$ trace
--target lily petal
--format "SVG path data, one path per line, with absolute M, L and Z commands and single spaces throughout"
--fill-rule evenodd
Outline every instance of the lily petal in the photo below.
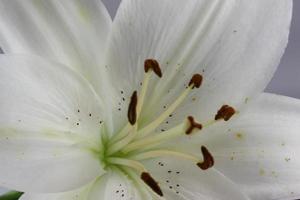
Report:
M 97 80 L 95 74 L 99 80 L 102 74 L 101 72 L 101 63 L 106 45 L 107 39 L 111 24 L 111 19 L 106 9 L 100 0 L 91 0 L 87 1 L 83 0 L 62 1 L 58 0 L 29 0 L 25 2 L 21 0 L 4 0 L 0 2 L 0 15 L 1 19 L 0 26 L 0 45 L 5 53 L 10 53 L 33 54 L 55 60 L 75 69 L 85 75 L 85 77 L 93 82 Z
M 80 200 L 100 200 L 98 199 L 105 200 L 135 200 L 146 199 L 141 197 L 137 189 L 132 180 L 130 180 L 125 176 L 115 171 L 111 171 L 101 177 L 96 181 L 84 187 L 74 191 L 64 193 L 52 194 L 24 194 L 21 200 Z
M 21 196 L 20 200 L 91 200 L 87 198 L 89 194 L 89 192 L 92 187 L 94 183 L 94 182 L 91 183 L 81 188 L 71 191 L 63 193 L 44 194 L 34 194 L 26 193 Z
M 18 133 L 5 131 L 6 135 L 4 138 L 1 130 L 0 145 L 0 158 L 1 162 L 0 171 L 0 179 L 1 177 L 0 185 L 9 188 L 16 190 L 28 192 L 60 192 L 80 187 L 93 180 L 105 172 L 104 171 L 97 157 L 90 151 L 86 149 L 79 148 L 70 141 L 61 141 L 61 139 L 54 139 L 50 137 L 33 137 L 25 132 L 18 131 Z M 25 136 L 19 136 L 23 134 Z
M 0 158 L 1 162 L 0 169 L 0 185 L 22 191 L 42 191 L 54 192 L 67 190 L 87 183 L 103 172 L 98 159 L 94 157 L 91 150 L 98 150 L 101 146 L 101 132 L 99 120 L 104 118 L 101 100 L 100 100 L 86 80 L 70 69 L 62 65 L 36 57 L 9 55 L 0 55 L 0 86 L 1 90 L 0 107 Z M 81 176 L 77 175 L 82 171 L 87 171 Z
M 215 143 L 210 144 L 217 161 L 216 167 L 238 184 L 243 186 L 245 192 L 251 195 L 252 199 L 262 200 L 277 199 L 298 199 L 300 196 L 299 190 L 300 184 L 300 172 L 299 174 L 300 162 L 299 156 L 300 150 L 299 144 L 300 138 L 300 101 L 292 98 L 268 94 L 263 94 L 259 99 L 250 106 L 246 112 L 230 125 L 228 133 L 221 132 L 220 129 Z
M 154 75 L 145 104 L 145 109 L 141 121 L 148 121 L 160 114 L 164 106 L 170 105 L 186 86 L 194 73 L 203 74 L 204 78 L 203 86 L 187 99 L 187 103 L 193 102 L 188 106 L 193 107 L 193 113 L 201 120 L 205 120 L 212 115 L 225 103 L 239 107 L 245 99 L 263 91 L 273 74 L 285 49 L 287 43 L 292 10 L 292 1 L 255 0 L 251 1 L 243 0 L 239 1 L 231 0 L 226 1 L 218 0 L 189 0 L 185 1 L 177 0 L 123 0 L 113 23 L 112 34 L 109 42 L 107 60 L 108 71 L 115 87 L 124 92 L 127 97 L 140 87 L 144 71 L 144 60 L 150 58 L 158 59 L 164 75 L 160 80 Z M 182 112 L 188 108 L 184 107 L 176 113 Z
M 144 186 L 138 186 L 134 180 L 128 178 L 130 177 L 116 170 L 109 172 L 96 182 L 93 188 L 90 193 L 88 200 L 99 200 L 97 199 L 105 200 L 112 200 L 110 199 L 119 200 L 129 200 L 150 199 L 145 197 L 140 191 L 139 188 Z
M 200 146 L 205 145 L 211 152 L 215 160 L 215 167 L 234 182 L 241 187 L 241 190 L 248 194 L 252 199 L 257 200 L 292 199 L 298 199 L 300 196 L 299 190 L 300 184 L 300 172 L 299 174 L 300 162 L 299 156 L 300 150 L 299 144 L 300 138 L 300 101 L 296 99 L 270 94 L 263 94 L 257 99 L 250 104 L 248 108 L 240 113 L 235 119 L 224 124 L 216 125 L 190 138 L 182 138 L 175 141 L 176 146 L 170 142 L 169 148 L 185 151 L 197 156 L 201 155 Z
M 0 109 L 0 123 L 1 127 L 13 127 L 28 131 L 55 130 L 59 130 L 65 132 L 73 132 L 82 135 L 92 137 L 99 139 L 100 124 L 101 120 L 105 119 L 104 112 L 104 107 L 103 103 L 93 90 L 90 84 L 78 74 L 64 66 L 57 63 L 48 61 L 35 56 L 7 55 L 0 55 L 0 86 L 1 90 Z
M 180 199 L 189 200 L 220 200 L 224 199 L 239 200 L 247 200 L 248 198 L 244 194 L 240 192 L 239 188 L 223 175 L 215 169 L 210 169 L 204 172 L 193 163 L 189 162 L 178 162 L 178 160 L 167 158 L 162 158 L 158 159 L 146 161 L 144 163 L 147 168 L 151 172 L 152 176 L 156 178 L 162 188 L 165 198 L 167 199 L 182 200 Z

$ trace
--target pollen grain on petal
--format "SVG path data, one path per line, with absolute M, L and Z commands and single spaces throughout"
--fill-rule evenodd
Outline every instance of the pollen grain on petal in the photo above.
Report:
M 137 109 L 136 111 L 138 98 L 137 95 L 137 91 L 134 91 L 131 97 L 131 98 L 128 110 L 128 120 L 131 125 L 134 125 L 136 123 L 137 117 Z
M 206 170 L 214 166 L 214 159 L 212 155 L 205 146 L 202 146 L 201 149 L 203 156 L 203 162 L 201 162 L 197 163 L 197 166 L 203 170 Z
M 185 133 L 188 135 L 189 135 L 194 131 L 192 130 L 197 129 L 201 130 L 202 128 L 202 124 L 198 123 L 194 120 L 194 117 L 190 116 L 187 118 L 189 122 L 189 126 Z
M 160 196 L 164 196 L 163 195 L 162 191 L 157 182 L 153 179 L 149 173 L 145 172 L 144 171 L 141 175 L 141 179 L 157 194 Z
M 146 61 L 145 59 L 144 68 L 144 69 L 146 73 L 150 70 L 152 70 L 157 76 L 161 78 L 162 76 L 162 72 L 159 64 L 157 60 L 153 59 L 147 59 Z
M 203 80 L 203 76 L 199 74 L 194 74 L 192 78 L 189 83 L 189 86 L 192 86 L 192 88 L 196 88 L 194 87 L 199 88 L 201 85 Z
M 234 108 L 230 106 L 226 105 L 223 105 L 218 111 L 216 115 L 215 116 L 215 120 L 224 119 L 226 121 L 228 121 L 236 112 Z

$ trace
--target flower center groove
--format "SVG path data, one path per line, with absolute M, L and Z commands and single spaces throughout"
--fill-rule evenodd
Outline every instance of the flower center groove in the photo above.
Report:
M 186 160 L 197 166 L 202 170 L 206 170 L 214 166 L 214 159 L 212 155 L 205 146 L 201 146 L 202 156 L 197 157 L 181 152 L 158 148 L 159 145 L 174 138 L 186 135 L 190 135 L 221 120 L 228 121 L 235 113 L 235 109 L 228 105 L 223 105 L 218 111 L 214 119 L 202 124 L 196 121 L 193 116 L 188 116 L 180 123 L 174 127 L 161 133 L 155 134 L 155 129 L 169 116 L 177 109 L 192 91 L 192 90 L 200 88 L 203 78 L 201 74 L 194 74 L 187 86 L 174 102 L 158 117 L 147 125 L 142 128 L 138 128 L 139 121 L 151 76 L 154 74 L 160 79 L 163 75 L 160 66 L 157 60 L 151 59 L 147 59 L 144 63 L 144 69 L 145 73 L 140 92 L 134 91 L 129 104 L 127 116 L 128 122 L 122 130 L 109 139 L 103 155 L 105 159 L 106 164 L 116 166 L 122 169 L 125 168 L 129 168 L 134 170 L 140 174 L 140 178 L 148 187 L 153 192 L 157 195 L 163 196 L 162 190 L 160 188 L 159 184 L 151 174 L 140 161 L 164 156 L 168 156 Z

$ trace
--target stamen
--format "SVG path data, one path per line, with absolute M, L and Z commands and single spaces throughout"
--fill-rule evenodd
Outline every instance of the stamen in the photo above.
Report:
M 215 120 L 224 119 L 226 121 L 227 121 L 235 114 L 235 110 L 234 108 L 227 105 L 223 105 L 218 111 L 216 115 L 215 116 Z
M 157 61 L 152 59 L 149 59 L 145 61 L 145 72 L 144 78 L 142 84 L 142 88 L 139 96 L 138 98 L 135 94 L 136 90 L 132 95 L 131 100 L 128 111 L 128 119 L 131 125 L 135 124 L 139 117 L 141 113 L 142 108 L 146 94 L 150 79 L 151 73 L 146 73 L 151 69 L 157 74 L 161 76 L 161 71 L 159 65 Z M 126 136 L 131 127 L 128 123 L 122 130 L 119 134 L 115 135 L 111 140 L 110 143 L 113 143 L 121 139 Z M 135 99 L 136 97 L 136 102 L 135 103 Z
M 187 129 L 185 133 L 188 135 L 190 135 L 193 131 L 195 128 L 201 130 L 202 128 L 202 124 L 197 123 L 192 116 L 189 116 L 188 119 L 190 123 L 190 125 L 188 129 Z
M 139 131 L 140 138 L 143 137 L 147 136 L 150 133 L 156 128 L 167 118 L 173 113 L 176 108 L 180 105 L 190 92 L 191 90 L 190 86 L 189 88 L 186 89 L 172 105 L 164 112 L 157 118 L 152 122 L 145 127 L 140 130 Z
M 147 59 L 146 61 L 145 59 L 144 68 L 144 69 L 146 73 L 151 69 L 157 76 L 161 78 L 162 76 L 162 74 L 160 66 L 158 62 L 156 61 L 158 60 L 152 59 Z
M 131 97 L 131 99 L 128 110 L 128 120 L 131 125 L 134 125 L 136 123 L 137 117 L 137 109 L 136 111 L 138 99 L 137 96 L 137 91 L 134 91 Z
M 148 186 L 142 179 L 141 181 L 141 177 L 137 175 L 135 171 L 134 171 L 130 168 L 126 167 L 122 167 L 122 170 L 131 178 L 137 183 L 135 184 L 142 185 L 146 184 Z M 152 196 L 153 195 L 157 195 L 157 193 L 153 191 L 150 187 L 145 187 L 146 190 L 147 188 L 147 194 L 144 194 L 144 196 L 148 196 L 148 192 L 150 192 Z M 146 192 L 143 190 L 139 191 L 142 192 Z
M 136 126 L 138 125 L 134 124 L 136 125 L 132 126 L 127 135 L 123 138 L 117 142 L 116 143 L 112 143 L 107 150 L 106 155 L 109 156 L 117 152 L 128 145 L 136 136 L 137 134 Z
M 189 86 L 192 86 L 192 89 L 196 88 L 194 87 L 199 88 L 201 86 L 203 78 L 202 75 L 198 74 L 194 74 L 192 78 L 189 83 Z
M 206 170 L 212 167 L 213 167 L 214 163 L 214 159 L 213 157 L 206 147 L 202 146 L 201 149 L 203 156 L 203 160 L 205 161 L 197 163 L 197 166 L 201 168 L 202 170 Z
M 152 150 L 154 151 L 150 151 L 130 156 L 130 159 L 137 160 L 143 160 L 160 157 L 169 156 L 175 157 L 187 160 L 189 160 L 196 163 L 203 162 L 199 159 L 191 155 L 180 152 L 168 150 Z
M 122 166 L 126 166 L 134 169 L 141 173 L 141 179 L 156 193 L 161 196 L 163 196 L 163 194 L 158 184 L 151 176 L 147 171 L 146 169 L 140 162 L 132 160 L 116 157 L 111 157 L 107 159 L 107 162 L 111 164 L 114 164 Z
M 127 123 L 123 129 L 117 134 L 112 137 L 109 142 L 109 144 L 112 144 L 121 139 L 125 137 L 129 132 L 132 128 L 132 125 L 129 123 Z
M 157 182 L 153 179 L 149 173 L 145 172 L 144 171 L 141 175 L 141 179 L 156 193 L 160 196 L 164 196 L 163 195 L 162 191 Z
M 140 162 L 128 159 L 121 158 L 117 157 L 108 157 L 106 161 L 111 164 L 115 164 L 117 165 L 126 166 L 132 168 L 136 170 L 140 173 L 147 171 L 146 169 Z
M 151 73 L 145 73 L 144 76 L 142 84 L 142 88 L 141 88 L 139 97 L 139 101 L 137 105 L 137 119 L 138 117 L 137 121 L 139 119 L 142 109 L 144 103 L 144 99 L 145 99 L 149 83 L 151 75 Z
M 138 140 L 135 141 L 127 145 L 122 151 L 123 153 L 127 153 L 134 150 L 141 148 L 145 148 L 151 145 L 156 145 L 160 144 L 166 140 L 168 140 L 174 137 L 176 137 L 184 134 L 186 128 L 186 124 L 184 123 L 182 123 L 171 129 L 160 134 L 156 135 L 152 137 L 145 138 Z
M 136 124 L 137 118 L 137 106 L 138 102 L 137 91 L 134 91 L 131 97 L 131 100 L 128 109 L 128 119 L 129 123 L 127 123 L 123 129 L 117 134 L 113 136 L 110 140 L 109 144 L 112 144 L 119 140 L 124 138 L 130 131 L 132 128 L 132 126 Z

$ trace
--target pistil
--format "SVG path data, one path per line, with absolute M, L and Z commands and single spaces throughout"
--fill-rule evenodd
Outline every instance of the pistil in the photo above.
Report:
M 150 133 L 157 127 L 171 114 L 175 111 L 178 107 L 186 98 L 194 88 L 198 88 L 201 86 L 202 80 L 202 76 L 199 74 L 195 74 L 192 78 L 189 83 L 189 86 L 184 90 L 170 107 L 157 118 L 152 122 L 145 127 L 140 130 L 138 134 L 140 138 L 143 137 L 147 136 Z
M 188 135 L 190 135 L 194 130 L 195 129 L 201 130 L 203 126 L 202 125 L 202 124 L 195 122 L 194 117 L 190 116 L 189 115 L 188 120 L 190 124 L 189 128 L 187 129 L 185 133 Z
M 166 141 L 171 139 L 182 135 L 185 133 L 186 125 L 185 123 L 182 123 L 171 129 L 162 133 L 155 135 L 151 137 L 143 138 L 139 140 L 134 141 L 126 146 L 122 151 L 124 153 L 128 153 L 135 150 L 142 148 L 146 148 L 149 146 L 156 146 Z

